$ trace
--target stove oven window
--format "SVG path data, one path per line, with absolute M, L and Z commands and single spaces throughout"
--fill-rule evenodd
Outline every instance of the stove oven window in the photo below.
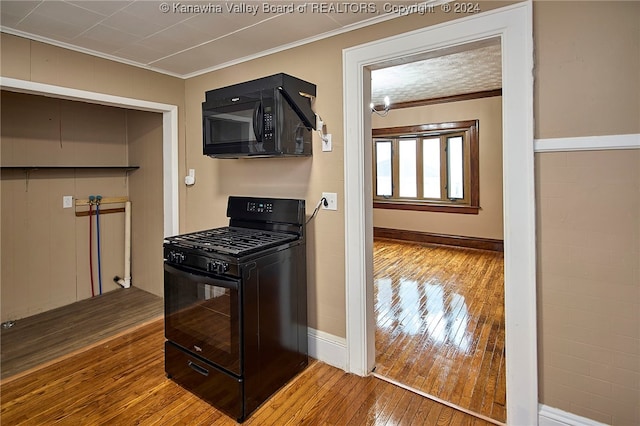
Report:
M 212 285 L 209 277 L 199 281 L 196 274 L 189 274 L 177 273 L 175 268 L 165 268 L 166 337 L 191 352 L 209 361 L 234 373 L 239 374 L 239 314 L 238 291 L 232 286 Z

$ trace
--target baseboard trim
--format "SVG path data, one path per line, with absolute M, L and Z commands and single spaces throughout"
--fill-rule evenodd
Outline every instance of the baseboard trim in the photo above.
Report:
M 386 238 L 405 241 L 432 244 L 436 244 L 461 247 L 504 252 L 504 244 L 503 240 L 492 239 L 477 237 L 471 237 L 450 235 L 438 234 L 416 231 L 374 227 L 373 233 L 375 238 Z
M 606 424 L 571 413 L 541 404 L 539 406 L 539 420 L 538 425 L 541 426 L 606 426 Z
M 593 150 L 607 150 L 630 149 L 640 149 L 640 134 L 625 134 L 621 135 L 609 135 L 597 136 L 575 137 L 558 138 L 534 139 L 534 150 L 536 153 L 545 152 L 588 151 Z
M 330 365 L 341 369 L 347 371 L 347 356 L 346 339 L 321 331 L 309 327 L 308 335 L 309 356 Z

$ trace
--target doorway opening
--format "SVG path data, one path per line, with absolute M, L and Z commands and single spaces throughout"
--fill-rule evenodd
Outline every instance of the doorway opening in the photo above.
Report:
M 383 114 L 372 113 L 373 143 L 373 281 L 376 359 L 375 376 L 410 389 L 417 393 L 473 415 L 500 423 L 506 420 L 506 385 L 504 343 L 504 269 L 501 249 L 503 236 L 502 163 L 502 112 L 501 108 L 502 68 L 500 39 L 493 38 L 442 49 L 403 59 L 402 64 L 380 63 L 370 67 L 372 104 L 379 104 L 383 98 L 392 99 L 391 108 Z M 463 130 L 463 122 L 471 127 Z
M 371 118 L 364 99 L 370 99 L 370 67 L 374 64 L 492 37 L 501 38 L 503 54 L 503 158 L 505 299 L 507 422 L 515 424 L 536 424 L 538 420 L 537 387 L 535 252 L 535 215 L 533 157 L 533 79 L 532 4 L 528 1 L 478 15 L 445 23 L 345 50 L 343 55 L 345 120 L 345 207 L 345 245 L 347 324 L 347 370 L 360 375 L 369 375 L 375 364 L 375 321 L 373 310 L 372 276 L 373 272 L 372 258 L 373 236 L 371 164 Z

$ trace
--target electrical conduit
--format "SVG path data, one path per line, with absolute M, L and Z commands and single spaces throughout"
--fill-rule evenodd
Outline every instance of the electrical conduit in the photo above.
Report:
M 125 232 L 124 239 L 125 237 L 124 245 L 125 243 L 124 252 L 124 278 L 114 277 L 114 281 L 118 284 L 124 288 L 129 288 L 131 285 L 131 216 L 131 202 L 127 201 L 125 204 Z

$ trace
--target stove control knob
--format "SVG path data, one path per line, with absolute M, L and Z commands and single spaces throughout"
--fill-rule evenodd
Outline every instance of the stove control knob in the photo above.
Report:
M 222 273 L 228 271 L 229 267 L 228 263 L 216 260 L 209 263 L 208 268 L 209 272 Z
M 185 259 L 185 255 L 183 254 L 184 253 L 171 251 L 169 254 L 169 261 L 176 263 L 182 263 Z

